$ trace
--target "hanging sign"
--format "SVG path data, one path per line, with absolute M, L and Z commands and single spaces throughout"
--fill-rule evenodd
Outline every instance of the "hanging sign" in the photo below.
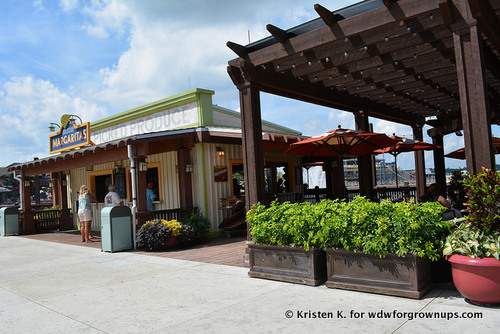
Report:
M 63 151 L 67 151 L 77 147 L 79 147 L 91 144 L 90 137 L 90 133 L 89 129 L 90 123 L 84 123 L 78 126 L 76 126 L 70 122 L 66 122 L 61 125 L 59 132 L 50 136 L 50 152 L 51 154 Z

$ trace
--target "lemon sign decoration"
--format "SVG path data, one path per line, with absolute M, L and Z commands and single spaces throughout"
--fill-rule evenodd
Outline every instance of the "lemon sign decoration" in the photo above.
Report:
M 61 127 L 63 127 L 63 128 L 67 126 L 67 125 L 70 120 L 71 116 L 69 114 L 65 114 L 61 116 Z

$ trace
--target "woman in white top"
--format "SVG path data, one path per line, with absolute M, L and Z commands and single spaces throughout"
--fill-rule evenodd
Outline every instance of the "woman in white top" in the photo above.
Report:
M 91 201 L 91 197 L 89 189 L 85 184 L 80 187 L 80 192 L 78 204 L 79 208 L 78 209 L 78 216 L 81 224 L 80 225 L 81 232 L 82 242 L 87 242 L 87 243 L 91 242 L 91 226 L 92 218 Z

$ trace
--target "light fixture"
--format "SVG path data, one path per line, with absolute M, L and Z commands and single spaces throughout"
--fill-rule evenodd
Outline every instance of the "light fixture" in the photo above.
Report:
M 25 188 L 26 187 L 30 187 L 31 185 L 31 181 L 29 180 L 25 180 L 24 183 Z
M 49 182 L 49 187 L 52 188 L 54 187 L 54 182 L 52 181 Z
M 219 146 L 217 146 L 216 149 L 217 155 L 220 157 L 224 156 L 225 153 L 223 149 Z
M 49 128 L 50 132 L 55 132 L 55 126 L 57 126 L 59 130 L 60 126 L 58 124 L 54 123 L 50 123 L 50 124 Z
M 190 163 L 186 163 L 185 165 L 185 169 L 186 173 L 192 173 L 193 171 L 193 165 Z
M 76 125 L 76 121 L 75 116 L 80 122 L 81 125 L 83 123 L 80 117 L 76 115 L 70 114 L 69 117 L 70 115 L 69 121 L 72 125 Z
M 139 172 L 147 172 L 148 168 L 148 163 L 146 161 L 142 161 L 138 163 L 138 168 Z
M 88 165 L 90 166 L 86 166 L 86 171 L 93 171 L 94 169 L 93 170 L 93 165 Z

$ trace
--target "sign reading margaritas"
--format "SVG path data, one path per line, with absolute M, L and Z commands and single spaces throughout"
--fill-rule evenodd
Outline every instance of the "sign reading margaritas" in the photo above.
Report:
M 64 115 L 61 119 L 61 126 L 59 132 L 50 136 L 50 154 L 55 153 L 90 144 L 90 139 L 89 122 L 85 123 L 78 126 L 76 126 L 64 117 L 68 115 Z

